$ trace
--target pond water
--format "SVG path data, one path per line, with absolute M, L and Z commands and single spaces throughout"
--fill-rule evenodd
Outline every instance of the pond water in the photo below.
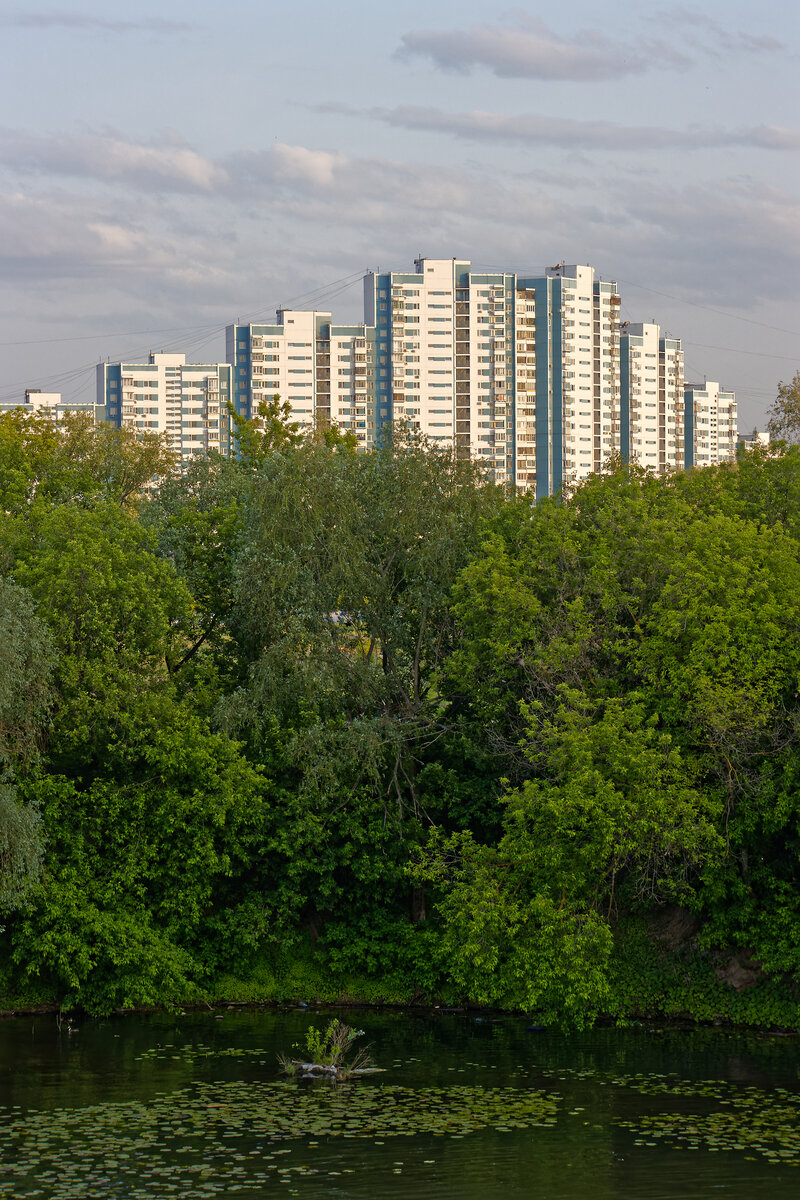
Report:
M 286 1011 L 223 1011 L 79 1021 L 59 1031 L 53 1016 L 0 1021 L 0 1200 L 118 1197 L 122 1200 L 217 1197 L 269 1197 L 470 1200 L 618 1200 L 703 1200 L 718 1195 L 752 1200 L 800 1196 L 800 1041 L 708 1030 L 601 1029 L 575 1036 L 527 1029 L 525 1019 L 479 1020 L 469 1015 L 338 1011 L 335 1015 L 363 1029 L 383 1073 L 346 1084 L 289 1080 L 279 1074 L 276 1052 L 291 1052 L 310 1024 L 323 1028 L 331 1012 L 293 1009 Z

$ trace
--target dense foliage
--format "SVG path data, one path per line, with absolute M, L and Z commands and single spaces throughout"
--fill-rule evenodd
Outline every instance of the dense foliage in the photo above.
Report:
M 198 460 L 177 476 L 161 443 L 71 422 L 64 431 L 14 413 L 0 418 L 0 905 L 5 931 L 0 969 L 5 996 L 48 998 L 100 1012 L 138 1004 L 182 1003 L 302 961 L 333 990 L 361 985 L 394 998 L 443 997 L 524 1009 L 578 1025 L 598 1014 L 668 1011 L 786 1021 L 800 973 L 800 447 L 755 450 L 735 465 L 656 479 L 623 465 L 589 481 L 570 498 L 534 503 L 487 485 L 475 465 L 401 436 L 365 455 L 333 430 L 303 439 L 277 401 L 256 425 L 238 422 L 239 458 Z

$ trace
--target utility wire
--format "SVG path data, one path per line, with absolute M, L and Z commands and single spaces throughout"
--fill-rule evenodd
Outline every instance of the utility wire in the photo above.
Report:
M 656 289 L 615 276 L 614 282 L 639 289 L 671 300 L 676 302 L 705 310 L 730 319 L 742 322 L 779 333 L 783 333 L 793 337 L 800 338 L 800 332 L 779 327 L 769 323 L 742 316 L 708 305 Z M 510 271 L 506 268 L 483 264 L 474 264 L 486 271 L 510 274 L 526 277 L 525 273 L 518 271 Z M 723 347 L 709 347 L 719 349 L 727 349 Z M 541 273 L 533 272 L 534 277 Z
M 160 329 L 122 332 L 92 335 L 78 335 L 74 337 L 0 343 L 4 346 L 38 345 L 143 335 L 175 332 L 196 333 L 195 337 L 174 339 L 163 343 L 162 349 L 168 352 L 179 347 L 189 354 L 212 341 L 215 336 L 222 334 L 231 322 L 223 324 L 177 327 L 167 327 Z M 62 388 L 80 377 L 85 377 L 96 369 L 97 363 L 93 358 L 92 363 L 85 363 L 69 370 L 5 384 L 0 396 L 5 402 L 13 398 L 15 393 L 11 390 L 19 387 L 62 384 Z M 332 299 L 341 294 L 363 278 L 365 272 L 360 270 L 293 297 L 284 307 L 289 308 L 303 303 L 312 304 L 327 299 Z M 244 320 L 236 323 L 253 323 L 254 319 L 265 312 L 274 311 L 277 305 L 273 304 L 245 314 Z M 124 360 L 134 360 L 143 357 L 152 351 L 150 346 L 126 352 Z

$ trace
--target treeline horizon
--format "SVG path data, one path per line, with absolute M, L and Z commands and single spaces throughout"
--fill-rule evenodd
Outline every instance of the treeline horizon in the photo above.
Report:
M 537 1013 L 542 1022 L 582 1026 L 597 1016 L 675 1015 L 796 1025 L 800 933 L 800 446 L 757 447 L 732 464 L 656 477 L 621 461 L 564 496 L 535 502 L 486 482 L 479 466 L 397 431 L 372 452 L 332 429 L 303 437 L 277 398 L 254 424 L 236 417 L 239 457 L 197 459 L 178 473 L 165 441 L 69 417 L 61 427 L 16 411 L 0 418 L 0 1003 L 50 1002 L 99 1014 L 135 1006 L 212 1001 L 231 986 L 256 999 L 267 968 L 290 988 L 294 963 L 328 995 L 488 1005 Z

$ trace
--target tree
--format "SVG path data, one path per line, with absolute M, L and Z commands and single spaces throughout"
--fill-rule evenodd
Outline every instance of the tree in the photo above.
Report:
M 44 853 L 44 838 L 40 814 L 32 804 L 21 802 L 18 789 L 11 781 L 8 775 L 0 776 L 0 913 L 25 907 L 29 901 L 40 880 Z
M 798 369 L 790 383 L 779 382 L 777 398 L 770 407 L 767 429 L 772 439 L 780 439 L 790 442 L 800 441 L 800 371 Z
M 28 906 L 9 923 L 8 945 L 16 971 L 43 978 L 66 1003 L 81 1003 L 94 1011 L 191 995 L 221 951 L 211 920 L 218 907 L 227 911 L 227 948 L 260 940 L 247 915 L 240 919 L 242 892 L 227 895 L 228 880 L 246 869 L 263 833 L 261 772 L 246 762 L 235 743 L 210 729 L 208 721 L 178 689 L 175 675 L 195 632 L 192 599 L 171 565 L 152 554 L 153 539 L 121 506 L 106 502 L 88 508 L 72 503 L 37 509 L 14 569 L 31 591 L 19 612 L 32 618 L 34 598 L 51 631 L 48 639 L 37 622 L 39 645 L 54 645 L 59 655 L 52 672 L 52 717 L 40 769 L 19 776 L 14 796 L 0 785 L 0 901 L 15 902 L 25 884 Z M 5 738 L 18 749 L 35 738 L 31 726 L 43 703 L 39 689 L 20 687 L 28 676 L 38 679 L 15 626 L 13 632 Z M 43 828 L 47 839 L 44 873 L 36 878 L 32 835 Z
M 0 577 L 0 763 L 22 772 L 38 762 L 44 727 L 49 715 L 52 696 L 51 685 L 54 657 L 53 640 L 44 622 L 37 616 L 34 599 L 30 592 L 10 580 Z
M 44 729 L 50 710 L 53 643 L 46 627 L 36 614 L 32 595 L 0 576 L 0 912 L 24 905 L 39 880 L 44 850 L 43 828 L 37 808 L 21 801 L 17 779 L 29 775 L 39 766 Z
M 387 726 L 427 724 L 436 668 L 449 649 L 452 627 L 449 606 L 450 588 L 478 543 L 482 519 L 497 508 L 501 492 L 483 483 L 477 467 L 452 455 L 398 435 L 374 451 L 358 455 L 348 445 L 311 442 L 266 459 L 253 483 L 234 573 L 235 605 L 232 628 L 244 655 L 252 662 L 249 695 L 255 710 L 273 712 L 280 722 L 307 727 L 309 720 L 377 720 Z M 235 711 L 243 715 L 243 696 L 236 697 Z M 397 785 L 404 775 L 392 772 Z
M 276 392 L 270 401 L 261 400 L 257 403 L 255 416 L 248 419 L 237 412 L 233 405 L 229 403 L 229 412 L 233 422 L 233 434 L 238 459 L 248 470 L 256 470 L 261 462 L 270 454 L 287 450 L 302 443 L 304 435 L 299 424 L 291 419 L 292 410 L 289 401 L 280 401 L 280 397 Z
M 121 506 L 108 502 L 86 508 L 73 503 L 53 506 L 28 524 L 28 542 L 20 544 L 14 570 L 16 579 L 33 593 L 41 617 L 47 622 L 58 654 L 53 681 L 56 694 L 55 714 L 50 736 L 50 762 L 58 761 L 58 770 L 78 771 L 104 756 L 120 717 L 144 693 L 163 691 L 170 682 L 171 667 L 180 661 L 195 631 L 191 596 L 170 565 L 152 554 L 152 538 Z
M 128 505 L 155 479 L 164 477 L 176 468 L 176 458 L 166 435 L 158 435 L 96 422 L 87 414 L 67 414 L 56 424 L 43 413 L 29 414 L 21 408 L 0 414 L 0 507 L 8 513 L 26 512 L 32 504 L 75 502 L 88 504 L 99 497 Z
M 535 775 L 505 796 L 504 833 L 496 847 L 479 845 L 469 833 L 432 839 L 424 857 L 423 876 L 446 885 L 438 908 L 445 922 L 443 948 L 451 974 L 470 998 L 538 1010 L 550 1020 L 582 1024 L 601 1007 L 609 988 L 607 975 L 617 909 L 684 897 L 688 877 L 724 844 L 713 826 L 719 803 L 702 795 L 695 787 L 691 767 L 636 694 L 600 703 L 564 686 L 554 718 L 549 718 L 541 705 L 524 709 L 528 736 L 525 753 Z
M 139 514 L 140 525 L 153 535 L 153 551 L 174 569 L 191 594 L 193 605 L 191 640 L 179 657 L 172 660 L 172 669 L 180 675 L 181 686 L 207 687 L 203 681 L 207 673 L 238 682 L 239 662 L 229 628 L 233 609 L 233 565 L 237 554 L 250 482 L 243 463 L 215 454 L 189 462 L 181 474 L 168 477 L 142 504 Z M 214 704 L 218 697 L 209 693 L 209 703 Z
M 249 942 L 255 947 L 264 935 L 246 918 L 242 929 L 235 917 L 244 897 L 241 882 L 229 892 L 231 878 L 240 881 L 261 841 L 264 781 L 227 738 L 211 733 L 208 724 L 169 694 L 145 695 L 116 715 L 115 736 L 90 778 L 51 773 L 33 782 L 27 790 L 40 804 L 48 837 L 46 871 L 33 905 L 10 926 L 10 950 L 15 967 L 26 977 L 38 977 L 53 987 L 64 1006 L 79 1004 L 94 1012 L 108 1012 L 111 1008 L 183 1000 L 198 993 L 210 969 Z M 239 937 L 233 948 L 214 937 L 214 916 L 223 911 Z
M 448 593 L 478 542 L 482 519 L 497 507 L 502 494 L 484 483 L 476 466 L 398 435 L 376 451 L 360 454 L 346 440 L 318 438 L 265 458 L 252 479 L 252 493 L 245 503 L 233 572 L 234 603 L 230 626 L 243 667 L 243 686 L 221 700 L 217 714 L 223 730 L 247 743 L 249 756 L 265 764 L 278 789 L 286 882 L 291 880 L 298 903 L 311 920 L 319 910 L 371 914 L 379 894 L 390 905 L 408 888 L 402 872 L 409 840 L 417 839 L 422 812 L 418 775 L 421 764 L 443 734 L 434 678 L 453 636 Z
M 598 988 L 606 975 L 599 953 L 614 930 L 601 928 L 618 905 L 621 915 L 678 896 L 702 915 L 704 945 L 755 949 L 775 973 L 800 969 L 800 858 L 797 805 L 800 651 L 800 544 L 795 536 L 799 454 L 793 446 L 781 457 L 755 454 L 733 467 L 652 480 L 629 468 L 587 482 L 564 504 L 546 500 L 533 508 L 510 502 L 488 524 L 484 544 L 456 584 L 454 608 L 462 633 L 440 679 L 441 695 L 495 754 L 496 774 L 508 777 L 503 828 L 496 844 L 459 833 L 433 861 L 446 885 L 439 907 L 464 989 L 481 988 L 486 996 L 524 995 L 551 937 L 561 940 L 569 913 L 593 939 L 583 944 Z M 491 914 L 478 901 L 482 891 L 497 898 Z M 458 866 L 441 873 L 448 854 Z M 578 1007 L 590 1001 L 578 988 Z

